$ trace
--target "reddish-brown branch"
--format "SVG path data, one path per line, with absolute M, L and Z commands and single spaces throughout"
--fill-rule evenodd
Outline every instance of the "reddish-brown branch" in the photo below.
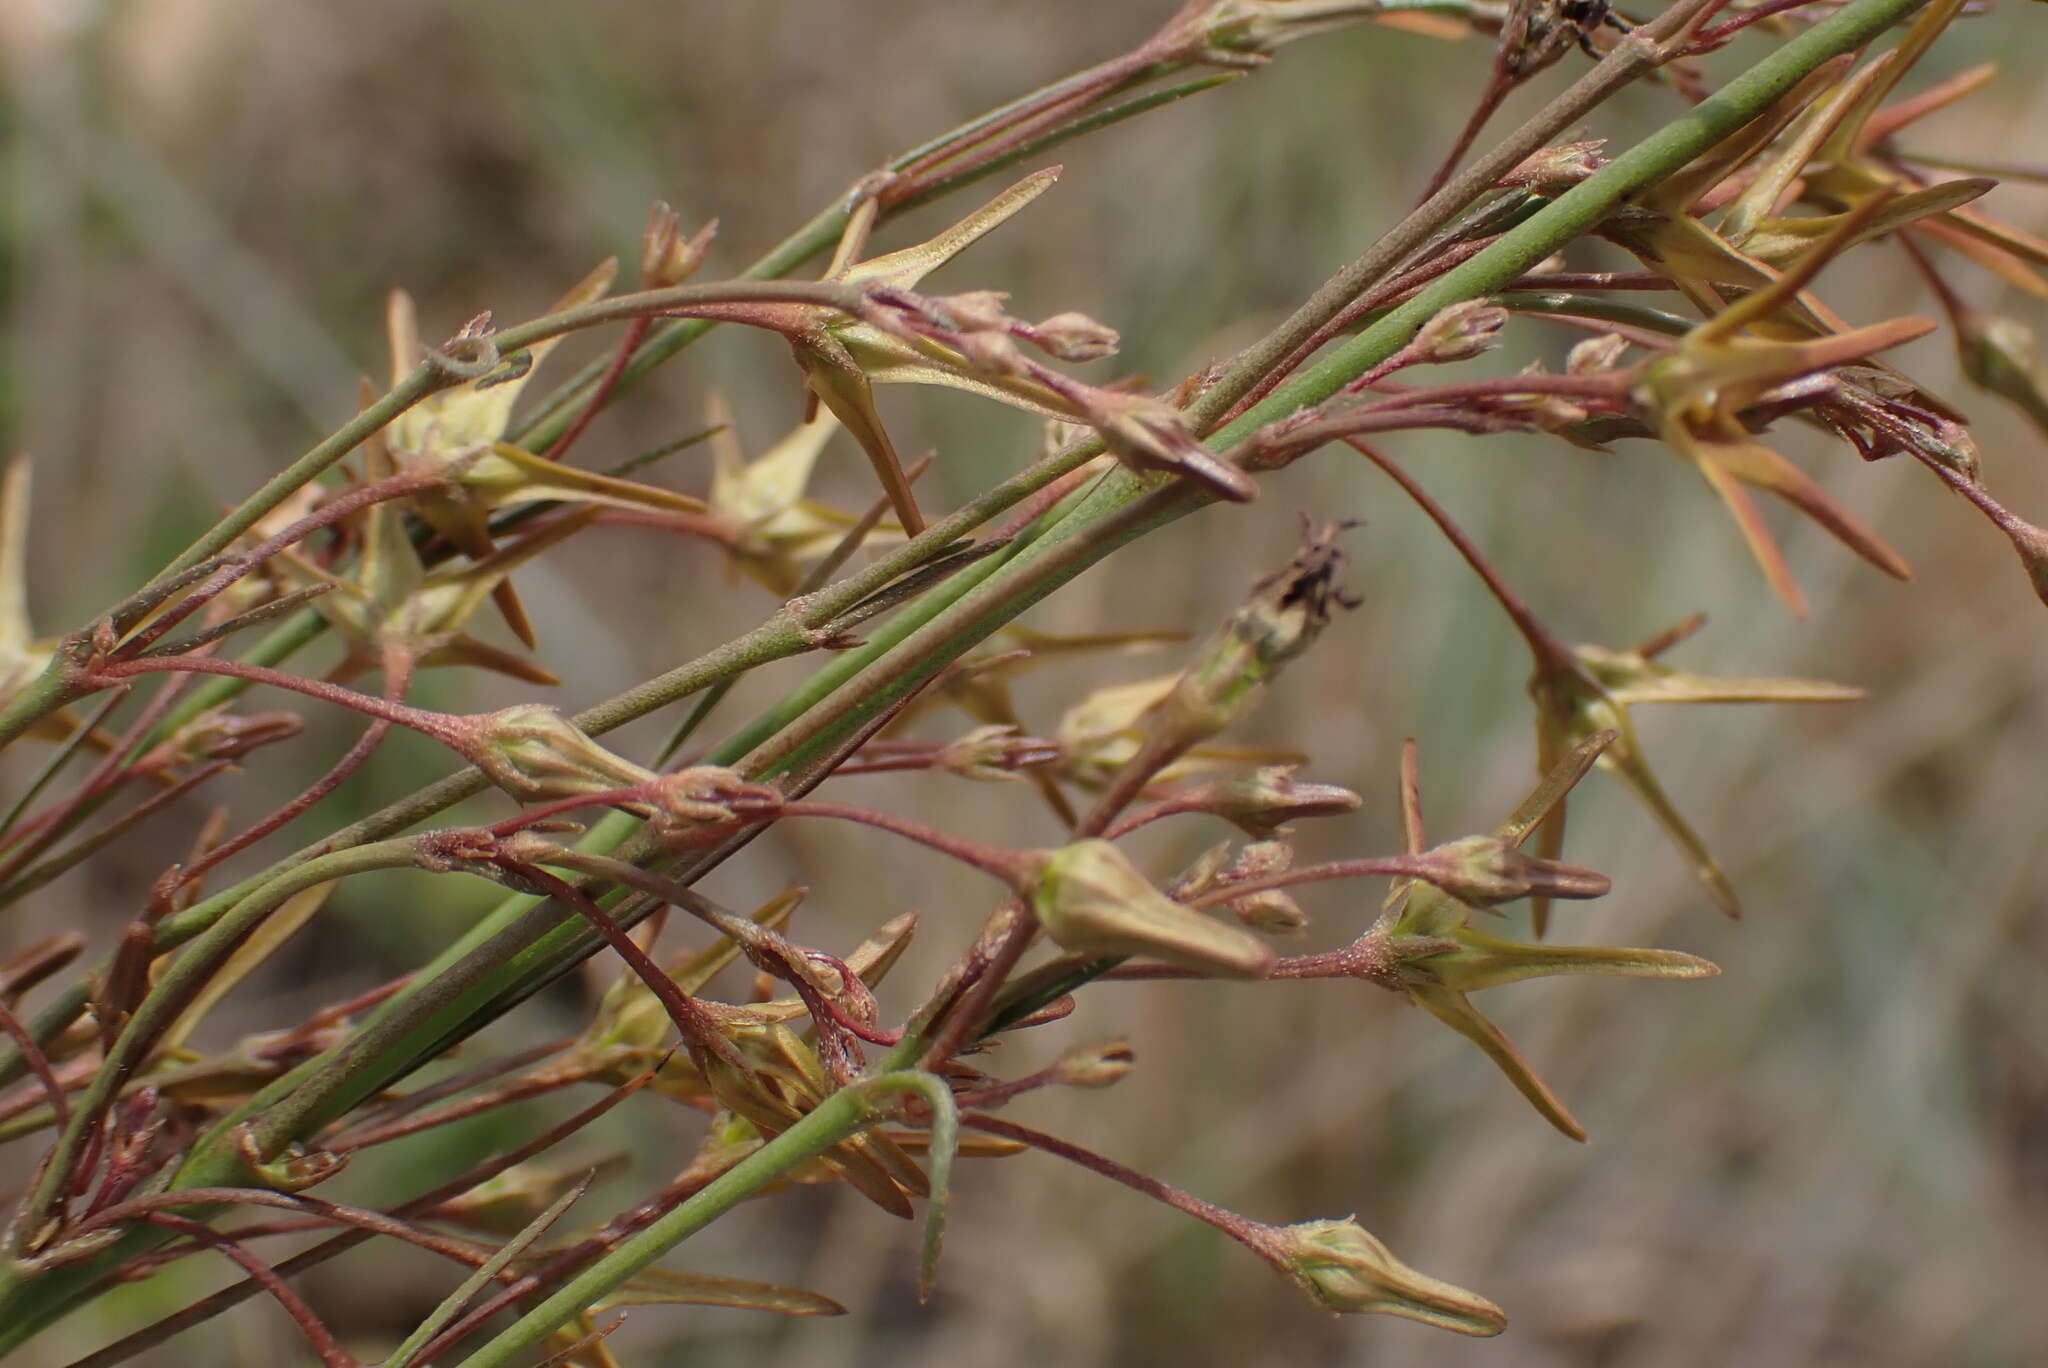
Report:
M 284 826 L 323 800 L 365 763 L 389 733 L 391 722 L 380 718 L 371 724 L 337 763 L 311 785 L 271 815 L 214 848 L 185 868 L 172 870 L 158 884 L 153 900 L 160 897 L 167 908 L 180 888 L 186 887 L 217 865 Z M 384 652 L 385 701 L 401 705 L 412 675 L 413 659 L 408 652 L 390 648 Z
M 70 1105 L 64 1089 L 57 1079 L 46 1054 L 3 999 L 0 999 L 0 1026 L 14 1042 L 22 1057 L 41 1085 L 60 1128 L 70 1125 Z
M 360 1368 L 359 1362 L 343 1350 L 306 1302 L 295 1293 L 275 1270 L 251 1253 L 198 1222 L 166 1212 L 152 1212 L 145 1218 L 151 1223 L 176 1232 L 217 1250 L 241 1267 L 254 1283 L 270 1294 L 292 1319 L 326 1368 Z
M 626 331 L 605 370 L 601 375 L 584 406 L 570 425 L 543 454 L 546 460 L 561 461 L 604 406 L 651 327 L 652 319 L 640 316 L 629 321 Z

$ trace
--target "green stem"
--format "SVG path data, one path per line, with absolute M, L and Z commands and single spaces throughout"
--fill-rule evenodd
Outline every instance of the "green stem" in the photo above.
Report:
M 927 1074 L 903 1072 L 886 1074 L 845 1087 L 825 1098 L 808 1114 L 651 1225 L 584 1269 L 526 1315 L 461 1361 L 457 1368 L 502 1368 L 525 1361 L 524 1354 L 554 1330 L 572 1320 L 673 1247 L 797 1167 L 890 1113 L 885 1100 L 906 1093 L 926 1098 L 938 1083 Z M 933 1202 L 939 1204 L 941 1189 L 935 1180 Z

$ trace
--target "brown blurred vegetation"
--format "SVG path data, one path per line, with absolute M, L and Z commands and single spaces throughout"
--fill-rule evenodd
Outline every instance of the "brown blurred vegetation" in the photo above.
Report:
M 1560 914 L 1561 939 L 1677 946 L 1722 964 L 1704 984 L 1533 983 L 1488 1002 L 1594 1134 L 1585 1148 L 1553 1134 L 1471 1048 L 1392 997 L 1360 985 L 1104 987 L 1029 1049 L 1128 1032 L 1141 1069 L 1115 1092 L 1034 1097 L 1018 1115 L 1268 1221 L 1356 1213 L 1410 1263 L 1492 1296 L 1512 1317 L 1503 1340 L 1466 1343 L 1402 1321 L 1321 1319 L 1237 1248 L 1130 1193 L 1036 1155 L 968 1168 L 939 1300 L 920 1310 L 910 1290 L 912 1235 L 847 1194 L 802 1193 L 740 1212 L 677 1251 L 677 1266 L 812 1285 L 856 1309 L 842 1321 L 781 1322 L 722 1310 L 640 1312 L 614 1342 L 629 1362 L 816 1367 L 1121 1363 L 1446 1365 L 2021 1364 L 2048 1359 L 2048 1229 L 2047 623 L 2001 540 L 1918 469 L 1813 445 L 1796 454 L 1914 562 L 1915 583 L 1886 582 L 1805 526 L 1785 529 L 1813 618 L 1778 609 L 1697 477 L 1645 445 L 1598 456 L 1539 438 L 1404 437 L 1397 448 L 1564 633 L 1621 646 L 1701 609 L 1711 624 L 1678 658 L 1708 670 L 1819 675 L 1869 687 L 1868 702 L 1838 709 L 1691 709 L 1643 718 L 1662 776 L 1746 895 L 1747 921 L 1719 920 L 1642 814 L 1597 777 L 1577 803 L 1570 857 L 1613 874 L 1613 896 Z M 261 4 L 246 0 L 7 8 L 4 439 L 38 457 L 33 609 L 44 626 L 73 623 L 153 568 L 204 519 L 348 414 L 358 372 L 382 374 L 382 292 L 411 288 L 433 334 L 484 308 L 526 318 L 605 253 L 631 254 L 650 199 L 723 223 L 709 275 L 737 267 L 893 151 L 1137 39 L 1172 6 L 955 0 Z M 1078 307 L 1124 331 L 1123 365 L 1167 380 L 1229 350 L 1296 301 L 1408 205 L 1484 77 L 1485 41 L 1456 45 L 1369 26 L 1291 47 L 1266 72 L 1071 149 L 1063 182 L 947 282 L 1013 289 L 1022 315 Z M 1285 558 L 1298 509 L 1357 516 L 1355 583 L 1367 597 L 1286 679 L 1249 738 L 1311 752 L 1311 773 L 1369 795 L 1358 817 L 1303 830 L 1304 856 L 1394 849 L 1393 768 L 1402 736 L 1421 740 L 1426 814 L 1441 835 L 1492 826 L 1530 778 L 1522 647 L 1467 570 L 1377 473 L 1333 450 L 1273 481 L 1255 508 L 1217 508 L 1116 558 L 1036 613 L 1044 629 L 1205 628 L 1255 574 Z M 720 641 L 773 606 L 752 584 L 728 585 L 711 550 L 616 528 L 521 580 L 567 704 L 581 705 Z M 800 824 L 761 842 L 709 887 L 732 903 L 801 880 L 817 943 L 843 948 L 907 905 L 925 918 L 891 1007 L 955 953 L 987 902 L 974 877 L 844 831 Z M 280 975 L 239 994 L 216 1030 L 262 1028 L 410 967 L 474 913 L 397 876 L 352 883 Z M 750 447 L 778 437 L 799 413 L 794 375 L 775 342 L 719 333 L 598 424 L 582 455 L 612 461 L 701 427 L 708 395 L 728 394 Z M 2039 8 L 2013 3 L 1957 26 L 1921 77 L 2016 53 L 2002 82 L 1919 135 L 1959 154 L 2036 155 L 2048 115 Z M 882 401 L 904 451 L 939 451 L 925 502 L 942 507 L 1026 459 L 1034 425 L 965 396 L 891 390 Z M 385 1347 L 453 1283 L 411 1251 L 378 1248 L 321 1268 L 306 1288 L 331 1324 Z M 45 891 L 0 932 L 0 952 L 58 925 L 113 928 L 204 814 L 195 804 L 114 857 Z M 1989 476 L 2014 507 L 2039 519 L 2048 504 L 2041 438 L 1962 382 L 1938 337 L 1901 360 L 1973 413 Z M 843 784 L 1002 840 L 1052 837 L 1018 790 L 880 776 Z M 69 1322 L 23 1362 L 55 1366 L 227 1277 L 196 1259 Z M 638 1105 L 577 1153 L 628 1147 L 637 1165 L 586 1200 L 607 1212 L 673 1171 L 695 1138 L 694 1115 Z M 144 1362 L 280 1365 L 303 1352 L 273 1306 L 254 1302 Z M 374 1195 L 406 1172 L 441 1173 L 546 1107 L 366 1157 L 336 1195 Z M 1853 323 L 1933 309 L 1898 255 L 1879 247 L 1819 289 Z M 337 802 L 362 808 L 438 772 L 438 756 L 402 737 Z M 347 734 L 317 717 L 292 756 L 247 781 L 244 812 L 312 775 Z M 1043 729 L 1088 686 L 1145 670 L 1138 660 L 1035 675 L 1026 716 Z M 527 1006 L 481 1047 L 504 1049 L 575 1025 L 574 984 Z M 1638 90 L 1604 111 L 1594 130 L 1627 142 L 1676 108 L 1666 92 Z M 1313 946 L 1347 941 L 1369 913 L 1360 891 L 1316 895 Z M 1992 201 L 2009 221 L 2048 231 L 2048 195 L 2011 185 Z M 752 678 L 718 717 L 733 724 L 802 665 Z M 1552 354 L 1569 338 L 1519 323 L 1503 356 Z M 435 707 L 497 702 L 489 689 L 426 680 Z M 1162 868 L 1215 834 L 1179 828 L 1153 843 Z M 861 461 L 844 445 L 834 488 L 865 499 Z M 673 460 L 664 479 L 700 486 L 702 449 Z M 1979 305 L 2021 310 L 1976 275 L 1959 281 Z

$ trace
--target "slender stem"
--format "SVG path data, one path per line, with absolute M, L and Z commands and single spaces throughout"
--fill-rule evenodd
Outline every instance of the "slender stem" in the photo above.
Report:
M 273 1297 L 297 1325 L 325 1368 L 360 1368 L 358 1362 L 341 1348 L 310 1306 L 293 1291 L 278 1273 L 237 1243 L 218 1234 L 200 1222 L 164 1212 L 153 1212 L 146 1219 L 151 1223 L 171 1232 L 184 1235 L 219 1251 L 242 1269 L 254 1283 Z
M 962 1117 L 962 1126 L 1026 1144 L 1095 1172 L 1208 1224 L 1260 1253 L 1262 1257 L 1269 1257 L 1249 1233 L 1255 1224 L 1239 1215 L 1097 1153 L 1040 1130 L 1006 1120 L 976 1114 Z
M 1354 859 L 1300 867 L 1240 881 L 1222 884 L 1188 900 L 1186 906 L 1202 909 L 1252 894 L 1312 882 L 1378 877 L 1410 878 L 1426 882 L 1443 874 L 1443 867 L 1424 858 L 1403 855 Z
M 840 1089 L 822 1100 L 811 1112 L 658 1220 L 576 1274 L 514 1324 L 461 1361 L 459 1368 L 505 1368 L 525 1361 L 526 1352 L 556 1328 L 575 1318 L 614 1288 L 688 1237 L 800 1164 L 815 1157 L 886 1115 L 887 1099 L 907 1092 L 923 1096 L 931 1076 L 901 1072 L 887 1074 Z

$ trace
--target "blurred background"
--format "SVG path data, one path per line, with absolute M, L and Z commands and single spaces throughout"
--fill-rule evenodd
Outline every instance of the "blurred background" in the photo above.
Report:
M 1394 997 L 1362 984 L 1102 986 L 1072 1019 L 1018 1039 L 1000 1069 L 1021 1075 L 1072 1042 L 1128 1034 L 1141 1067 L 1113 1092 L 1035 1094 L 1010 1112 L 1264 1221 L 1356 1215 L 1414 1266 L 1487 1294 L 1511 1316 L 1505 1337 L 1473 1343 L 1391 1318 L 1329 1318 L 1208 1228 L 1037 1153 L 966 1169 L 937 1301 L 915 1304 L 914 1234 L 849 1193 L 808 1189 L 742 1209 L 674 1253 L 673 1266 L 807 1285 L 848 1304 L 850 1317 L 795 1322 L 718 1308 L 638 1311 L 611 1342 L 626 1362 L 836 1368 L 1121 1363 L 1446 1365 L 2027 1364 L 2048 1356 L 2048 1018 L 2046 622 L 2004 540 L 1904 458 L 1874 465 L 1792 431 L 1784 447 L 1906 554 L 1918 578 L 1888 582 L 1814 530 L 1769 512 L 1814 609 L 1804 622 L 1778 608 L 1698 476 L 1644 443 L 1597 455 L 1538 438 L 1404 437 L 1388 442 L 1567 638 L 1624 647 L 1697 610 L 1710 624 L 1672 662 L 1714 672 L 1821 676 L 1869 689 L 1854 706 L 1648 709 L 1636 718 L 1660 775 L 1744 894 L 1745 920 L 1719 918 L 1644 813 L 1599 774 L 1576 797 L 1569 857 L 1612 874 L 1612 897 L 1559 909 L 1557 939 L 1684 948 L 1724 966 L 1709 982 L 1551 981 L 1490 992 L 1485 1004 L 1593 1133 L 1585 1147 L 1554 1134 L 1472 1047 Z M 37 459 L 31 605 L 45 631 L 72 625 L 148 574 L 224 506 L 350 414 L 358 374 L 384 375 L 382 297 L 403 284 L 437 338 L 482 309 L 528 318 L 607 253 L 633 260 L 650 200 L 722 225 L 706 279 L 734 271 L 898 149 L 1139 40 L 1175 6 L 949 0 L 274 4 L 250 0 L 7 0 L 0 435 Z M 1264 72 L 1068 148 L 1060 186 L 934 284 L 1012 290 L 1021 316 L 1080 308 L 1123 331 L 1118 362 L 1164 384 L 1254 338 L 1410 205 L 1484 79 L 1490 46 L 1363 26 L 1291 46 Z M 1256 507 L 1212 509 L 1112 559 L 1027 619 L 1049 631 L 1208 627 L 1294 545 L 1297 510 L 1365 520 L 1349 540 L 1363 607 L 1339 619 L 1236 740 L 1307 751 L 1310 774 L 1368 795 L 1359 814 L 1299 828 L 1302 860 L 1395 849 L 1394 772 L 1402 737 L 1420 741 L 1426 819 L 1438 838 L 1493 827 L 1533 777 L 1524 649 L 1471 573 L 1378 472 L 1333 449 L 1272 480 Z M 571 709 L 700 653 L 775 607 L 703 545 L 614 527 L 520 574 Z M 937 859 L 816 822 L 774 831 L 705 885 L 728 905 L 808 884 L 798 932 L 842 954 L 884 918 L 917 907 L 923 929 L 882 1004 L 900 1015 L 980 923 L 988 888 Z M 216 1047 L 403 972 L 446 943 L 491 897 L 395 876 L 350 882 L 268 978 L 241 989 L 210 1025 Z M 717 392 L 754 452 L 798 420 L 797 378 L 779 341 L 723 331 L 601 419 L 580 454 L 600 466 L 699 429 Z M 2017 51 L 2001 82 L 1913 135 L 1958 156 L 2036 155 L 2048 115 L 2039 7 L 2010 3 L 1958 24 L 1909 87 Z M 892 387 L 881 398 L 901 450 L 940 454 L 922 499 L 947 508 L 1037 452 L 1036 422 L 964 395 Z M 303 1289 L 359 1355 L 381 1357 L 457 1280 L 414 1250 L 376 1245 L 317 1270 Z M 0 953 L 66 925 L 109 938 L 205 815 L 196 801 L 0 924 Z M 838 793 L 1004 842 L 1052 842 L 1058 829 L 1024 786 L 878 776 L 840 780 Z M 569 1109 L 557 1098 L 368 1154 L 332 1191 L 359 1201 L 419 1187 Z M 1961 381 L 1939 337 L 1898 360 L 1972 413 L 1990 485 L 2021 513 L 2048 514 L 2041 436 Z M 674 1173 L 696 1142 L 697 1114 L 639 1099 L 573 1143 L 571 1158 L 628 1150 L 633 1164 L 579 1207 L 598 1221 Z M 228 1280 L 200 1257 L 69 1320 L 18 1361 L 54 1368 Z M 255 1301 L 139 1363 L 293 1364 L 305 1350 L 275 1306 Z M 1854 323 L 1935 308 L 1888 243 L 1821 281 L 1821 296 Z M 1079 662 L 1031 675 L 1019 698 L 1039 732 L 1090 688 L 1174 668 L 1172 650 L 1142 659 Z M 237 810 L 260 813 L 321 770 L 352 732 L 319 715 L 241 788 Z M 337 823 L 443 771 L 432 746 L 401 735 L 333 803 Z M 576 1028 L 601 974 L 532 1002 L 471 1048 L 475 1059 Z M 1348 942 L 1377 910 L 1378 887 L 1328 885 L 1308 893 L 1311 949 Z M 1668 91 L 1633 90 L 1591 127 L 1624 145 L 1675 111 Z M 752 676 L 712 721 L 720 736 L 811 668 L 799 661 Z M 419 701 L 470 710 L 521 696 L 470 676 L 427 675 Z M 871 498 L 864 461 L 840 438 L 820 488 L 851 504 Z M 1193 821 L 1143 845 L 1162 874 L 1224 833 Z M 1973 302 L 2044 322 L 2041 307 L 1962 267 L 1949 274 Z M 2013 184 L 1989 202 L 2007 221 L 2048 233 L 2048 194 Z M 1498 363 L 1559 356 L 1572 335 L 1517 322 Z M 973 203 L 963 197 L 888 228 L 878 248 L 913 243 Z M 661 482 L 702 490 L 701 447 L 658 467 Z M 623 734 L 628 753 L 649 754 L 676 719 L 664 714 Z M 544 375 L 559 379 L 614 337 L 565 344 Z M 1547 96 L 1585 63 L 1576 53 L 1536 83 Z M 956 735 L 967 719 L 934 711 L 920 734 Z

